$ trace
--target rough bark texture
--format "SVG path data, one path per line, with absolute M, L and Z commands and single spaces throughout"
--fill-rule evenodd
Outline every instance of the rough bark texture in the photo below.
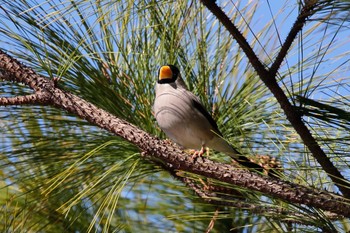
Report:
M 350 204 L 340 196 L 327 192 L 309 188 L 277 179 L 267 177 L 242 169 L 238 169 L 233 165 L 214 162 L 208 159 L 200 157 L 195 160 L 175 146 L 158 139 L 129 123 L 116 117 L 88 102 L 80 98 L 57 87 L 54 81 L 39 75 L 29 68 L 23 65 L 0 50 L 0 78 L 10 81 L 23 83 L 31 88 L 35 91 L 34 95 L 29 95 L 28 101 L 23 101 L 24 97 L 0 98 L 0 105 L 6 105 L 10 102 L 13 104 L 32 103 L 51 105 L 69 112 L 117 135 L 138 146 L 145 156 L 162 162 L 164 168 L 170 171 L 181 170 L 194 173 L 242 187 L 260 192 L 271 197 L 278 198 L 288 202 L 305 205 L 330 211 L 345 216 L 350 217 Z

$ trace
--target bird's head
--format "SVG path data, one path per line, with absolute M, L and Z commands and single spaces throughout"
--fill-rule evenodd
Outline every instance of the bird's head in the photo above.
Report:
M 164 66 L 163 66 L 159 69 L 158 80 L 157 82 L 160 84 L 167 83 L 173 83 L 178 79 L 180 74 L 179 70 L 176 66 L 172 65 L 166 65 Z

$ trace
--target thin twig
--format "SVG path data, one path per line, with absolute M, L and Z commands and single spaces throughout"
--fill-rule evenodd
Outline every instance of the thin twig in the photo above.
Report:
M 229 18 L 216 3 L 215 1 L 211 0 L 201 0 L 202 3 L 215 15 L 226 28 L 235 39 L 238 43 L 240 47 L 244 52 L 248 58 L 250 62 L 259 75 L 259 73 L 267 73 L 267 71 L 265 67 L 258 57 L 256 55 L 244 36 L 242 34 L 237 27 L 233 24 Z
M 213 216 L 207 228 L 206 233 L 210 233 L 213 228 L 215 224 L 215 222 L 218 216 L 219 212 L 219 211 L 217 208 L 216 211 L 215 211 Z
M 284 43 L 283 43 L 277 56 L 274 61 L 269 70 L 269 74 L 271 75 L 271 78 L 275 78 L 278 70 L 280 66 L 285 58 L 293 42 L 297 36 L 304 26 L 308 17 L 310 17 L 314 12 L 314 8 L 317 6 L 314 4 L 306 4 L 302 9 L 287 36 Z

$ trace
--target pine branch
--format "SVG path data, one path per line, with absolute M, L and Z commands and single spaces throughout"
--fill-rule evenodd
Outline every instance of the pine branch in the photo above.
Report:
M 196 194 L 203 202 L 215 205 L 219 208 L 222 207 L 231 207 L 244 210 L 250 212 L 251 214 L 255 214 L 278 220 L 279 221 L 289 224 L 298 224 L 308 226 L 314 226 L 314 222 L 311 221 L 312 217 L 309 212 L 303 213 L 286 209 L 282 207 L 276 207 L 262 206 L 258 204 L 254 204 L 243 196 L 242 193 L 237 190 L 227 187 L 205 184 L 203 180 L 199 178 L 200 183 L 188 176 L 183 176 L 182 172 L 178 172 L 174 169 L 172 169 L 172 164 L 162 164 L 157 160 L 152 161 L 157 164 L 167 171 L 176 179 L 182 182 Z M 328 211 L 323 214 L 330 220 L 340 220 L 346 218 L 342 215 L 339 215 Z M 318 217 L 319 216 L 315 216 L 315 222 Z M 324 232 L 329 232 L 325 229 L 323 229 Z M 148 156 L 143 153 L 146 158 Z
M 278 207 L 272 207 L 257 205 L 244 200 L 235 198 L 231 198 L 231 200 L 225 200 L 225 196 L 220 195 L 216 193 L 210 191 L 204 188 L 195 182 L 191 179 L 186 177 L 176 177 L 179 179 L 189 187 L 205 202 L 219 206 L 228 207 L 232 207 L 245 210 L 251 212 L 249 213 L 260 215 L 288 223 L 307 225 L 313 226 L 314 224 L 309 222 L 312 217 L 309 213 L 305 213 L 295 212 L 284 208 Z M 333 220 L 338 220 L 344 218 L 344 216 L 339 215 L 331 213 L 325 213 L 328 219 Z
M 242 34 L 223 11 L 216 3 L 215 1 L 207 0 L 201 0 L 204 5 L 212 12 L 219 21 L 223 24 L 245 53 L 260 78 L 273 94 L 279 103 L 289 121 L 301 138 L 309 150 L 316 159 L 323 169 L 329 176 L 345 197 L 350 199 L 350 194 L 349 181 L 344 177 L 327 156 L 304 123 L 300 114 L 295 109 L 282 89 L 279 85 L 276 79 L 276 74 L 292 43 L 297 35 L 303 27 L 308 17 L 310 17 L 314 12 L 314 8 L 319 5 L 317 1 L 311 0 L 306 1 L 293 27 L 272 66 L 269 70 L 265 68 L 248 43 Z
M 124 120 L 118 118 L 90 103 L 76 96 L 57 87 L 56 82 L 37 74 L 31 69 L 21 64 L 16 60 L 11 57 L 0 50 L 0 73 L 6 73 L 6 80 L 23 83 L 31 88 L 36 92 L 44 92 L 46 97 L 43 103 L 38 102 L 38 104 L 43 104 L 50 105 L 76 115 L 101 128 L 105 129 L 114 134 L 121 137 L 139 147 L 144 154 L 154 160 L 161 161 L 169 170 L 181 170 L 193 173 L 234 185 L 259 192 L 273 198 L 277 198 L 295 204 L 300 204 L 325 210 L 348 217 L 350 217 L 350 204 L 342 197 L 332 193 L 309 188 L 299 185 L 277 179 L 267 177 L 245 170 L 236 168 L 232 165 L 215 162 L 205 158 L 200 157 L 195 160 L 176 146 L 172 145 L 157 138 L 140 129 Z

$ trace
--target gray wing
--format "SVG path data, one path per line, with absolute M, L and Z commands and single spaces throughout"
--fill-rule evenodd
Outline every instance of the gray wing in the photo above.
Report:
M 222 136 L 221 132 L 220 132 L 216 122 L 208 112 L 203 106 L 197 99 L 192 99 L 192 104 L 195 109 L 196 109 L 205 116 L 205 117 L 209 122 L 214 130 L 218 135 Z

